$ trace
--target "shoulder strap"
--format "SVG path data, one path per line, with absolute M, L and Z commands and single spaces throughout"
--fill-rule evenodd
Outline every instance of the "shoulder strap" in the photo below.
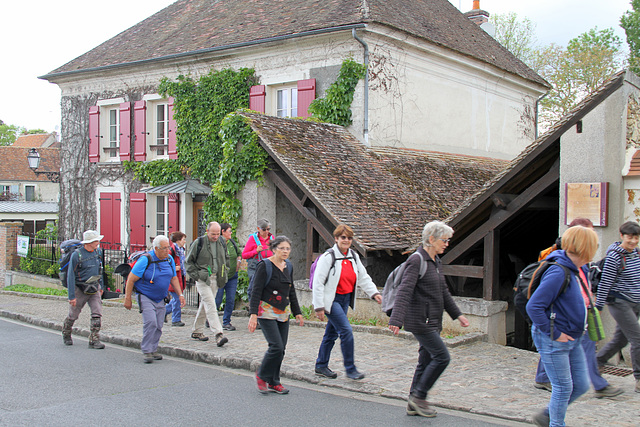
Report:
M 256 247 L 261 246 L 261 243 L 259 239 L 258 234 L 257 232 L 256 232 L 252 234 L 252 235 L 256 244 Z
M 417 254 L 420 258 L 420 265 L 419 278 L 423 278 L 426 273 L 428 266 L 428 261 L 427 263 L 423 256 L 419 251 L 416 251 L 415 254 Z
M 293 266 L 289 259 L 286 259 L 285 261 L 287 270 L 289 271 L 289 274 L 292 281 L 293 283 Z
M 266 275 L 265 286 L 270 282 L 272 274 L 272 269 L 273 265 L 272 265 L 271 261 L 265 260 L 263 260 L 263 262 L 265 266 L 265 271 Z
M 240 254 L 239 249 L 237 245 L 234 241 L 233 239 L 229 239 L 229 243 L 230 241 L 231 243 L 234 247 L 236 252 L 236 254 Z
M 196 262 L 197 260 L 204 244 L 204 240 L 203 236 L 201 236 L 197 238 L 196 258 Z

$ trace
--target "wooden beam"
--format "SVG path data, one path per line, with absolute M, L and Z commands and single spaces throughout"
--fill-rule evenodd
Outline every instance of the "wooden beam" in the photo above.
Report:
M 447 276 L 467 277 L 478 278 L 484 278 L 484 266 L 456 265 L 448 265 L 442 264 L 442 270 L 443 274 Z
M 487 234 L 484 238 L 484 257 L 485 275 L 483 279 L 483 299 L 490 301 L 498 300 L 499 294 L 499 256 L 500 230 L 494 229 Z
M 307 231 L 306 235 L 307 239 L 306 246 L 306 267 L 305 271 L 310 272 L 311 265 L 313 261 L 312 259 L 313 249 L 313 237 L 314 229 L 312 224 L 310 220 L 307 220 Z M 307 274 L 305 277 L 309 276 Z
M 538 195 L 546 191 L 559 180 L 559 165 L 557 161 L 544 176 L 530 186 L 511 202 L 505 210 L 500 210 L 494 214 L 482 225 L 469 234 L 465 239 L 458 243 L 445 254 L 442 258 L 443 264 L 451 264 L 484 238 L 486 234 L 495 229 L 504 226 L 504 224 L 530 205 Z

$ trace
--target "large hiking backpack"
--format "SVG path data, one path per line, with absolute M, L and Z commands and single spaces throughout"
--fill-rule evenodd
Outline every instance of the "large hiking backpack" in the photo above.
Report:
M 333 250 L 333 248 L 328 248 L 323 255 L 328 253 L 331 257 L 332 260 L 330 269 L 324 282 L 325 286 L 332 270 L 335 270 L 335 264 L 337 260 L 345 260 L 356 259 L 352 249 L 349 249 L 349 256 L 343 257 L 337 259 Z M 313 263 L 310 269 L 309 285 L 309 289 L 313 289 L 313 280 L 315 271 L 320 258 L 323 256 L 321 255 L 316 258 Z
M 554 301 L 565 291 L 570 281 L 571 277 L 570 271 L 564 266 L 552 261 L 543 260 L 531 264 L 524 268 L 520 273 L 514 284 L 514 304 L 516 308 L 530 325 L 532 323 L 526 311 L 526 305 L 531 296 L 539 286 L 542 276 L 551 265 L 557 265 L 563 268 L 564 274 L 564 281 L 559 292 Z M 553 302 L 551 305 L 551 311 L 553 314 Z
M 271 279 L 272 275 L 272 270 L 273 266 L 272 262 L 266 262 L 265 260 L 259 261 L 264 263 L 266 276 L 265 284 L 269 283 Z M 287 269 L 292 280 L 293 280 L 293 266 L 289 259 L 286 259 L 285 261 Z M 255 273 L 251 279 L 248 289 L 253 289 L 257 275 Z M 248 295 L 249 299 L 251 298 L 251 295 Z
M 68 288 L 67 280 L 68 274 L 68 269 L 71 257 L 71 256 L 76 250 L 82 246 L 81 240 L 76 239 L 72 239 L 64 241 L 60 244 L 61 254 L 61 258 L 59 262 L 60 267 L 59 276 L 63 287 Z
M 146 257 L 148 261 L 147 265 L 142 273 L 144 274 L 151 264 L 157 264 L 161 262 L 169 262 L 169 258 L 153 261 L 152 257 L 150 253 L 146 251 L 137 251 L 130 254 L 127 260 L 127 263 L 119 264 L 113 272 L 120 275 L 123 277 L 125 284 L 129 274 L 134 266 L 141 257 Z M 152 279 L 150 283 L 153 283 Z
M 420 270 L 418 279 L 422 278 L 426 273 L 428 265 L 423 256 L 420 252 L 414 252 L 408 259 L 393 270 L 387 278 L 383 290 L 381 308 L 389 317 L 391 316 L 397 293 L 400 284 L 408 261 L 415 255 L 419 256 L 420 260 Z

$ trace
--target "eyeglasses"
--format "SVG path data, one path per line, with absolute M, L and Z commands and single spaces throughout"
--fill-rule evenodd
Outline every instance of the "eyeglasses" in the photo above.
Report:
M 162 247 L 158 247 L 157 249 L 162 250 L 169 250 L 170 248 L 170 246 L 165 246 L 167 247 L 160 246 Z
M 269 227 L 265 228 L 262 228 L 263 231 L 269 231 L 272 229 Z
M 449 243 L 451 240 L 451 238 L 444 239 L 440 238 L 439 240 L 440 240 L 444 243 Z
M 277 247 L 274 249 L 278 250 L 287 251 L 291 251 L 291 248 L 289 247 Z
M 353 240 L 353 237 L 349 237 L 344 235 L 339 236 L 339 239 L 342 240 Z

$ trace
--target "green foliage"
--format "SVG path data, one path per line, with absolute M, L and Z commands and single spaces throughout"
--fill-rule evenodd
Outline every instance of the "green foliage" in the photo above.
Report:
M 627 12 L 621 17 L 620 22 L 621 27 L 625 30 L 626 38 L 630 50 L 629 61 L 630 69 L 635 73 L 640 74 L 640 0 L 632 0 L 631 4 L 632 6 L 632 10 Z
M 492 21 L 496 30 L 495 39 L 499 42 L 514 55 L 535 70 L 532 66 L 533 59 L 535 55 L 535 45 L 536 39 L 535 32 L 536 24 L 525 17 L 521 22 L 515 12 L 510 12 L 506 14 L 492 14 Z
M 325 98 L 319 98 L 314 100 L 309 107 L 308 111 L 316 118 L 322 121 L 344 126 L 349 126 L 352 122 L 351 118 L 352 114 L 351 109 L 355 88 L 358 82 L 365 77 L 367 71 L 365 66 L 356 62 L 351 59 L 347 59 L 343 63 L 336 81 L 328 88 Z
M 30 254 L 27 255 L 29 256 L 20 258 L 19 268 L 20 270 L 31 274 L 44 275 L 52 277 L 58 277 L 58 273 L 59 269 L 57 263 L 52 263 L 47 260 L 35 258 Z
M 148 162 L 126 161 L 123 162 L 125 169 L 134 172 L 134 177 L 139 181 L 147 183 L 152 186 L 157 186 L 169 184 L 174 182 L 178 182 L 184 179 L 183 169 L 178 161 L 174 160 L 155 160 Z
M 9 125 L 2 123 L 0 126 L 0 146 L 6 146 L 10 145 L 14 143 L 18 135 L 22 133 L 26 129 L 15 125 Z
M 39 231 L 35 234 L 36 239 L 41 240 L 39 239 L 46 240 L 56 240 L 58 236 L 58 231 L 57 224 L 53 223 L 48 223 L 45 228 Z
M 248 276 L 247 271 L 241 269 L 238 273 L 238 282 L 236 294 L 236 302 L 241 302 L 248 303 L 249 301 L 248 288 L 249 284 L 249 280 Z
M 65 289 L 43 288 L 39 288 L 22 284 L 17 284 L 15 285 L 11 285 L 3 288 L 3 290 L 17 292 L 29 293 L 38 294 L 48 295 L 67 296 L 68 294 L 67 290 Z

